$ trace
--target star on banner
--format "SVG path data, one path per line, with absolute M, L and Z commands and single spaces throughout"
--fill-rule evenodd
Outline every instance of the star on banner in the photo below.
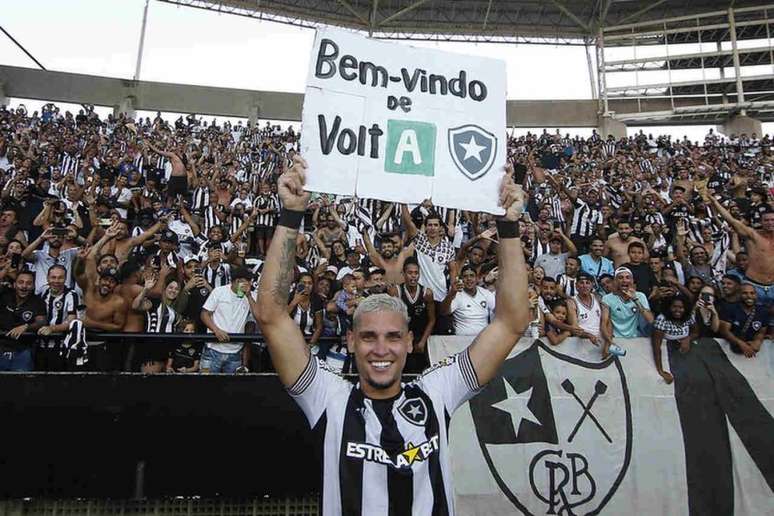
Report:
M 499 402 L 492 405 L 493 408 L 509 413 L 513 426 L 515 434 L 518 435 L 522 420 L 528 420 L 538 425 L 542 424 L 529 408 L 528 404 L 531 400 L 533 388 L 531 387 L 522 393 L 517 393 L 513 387 L 503 378 L 506 394 L 506 398 Z

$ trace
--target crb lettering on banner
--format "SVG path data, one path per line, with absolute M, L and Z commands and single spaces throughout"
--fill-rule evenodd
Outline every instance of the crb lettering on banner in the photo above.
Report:
M 505 124 L 505 63 L 499 61 L 374 40 L 339 29 L 325 28 L 317 31 L 311 58 L 303 110 L 301 152 L 309 164 L 307 190 L 397 202 L 418 203 L 429 197 L 437 205 L 470 210 L 503 213 L 497 205 L 497 191 L 506 157 Z

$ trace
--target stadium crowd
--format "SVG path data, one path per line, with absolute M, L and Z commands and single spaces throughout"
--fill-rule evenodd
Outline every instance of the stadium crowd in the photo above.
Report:
M 76 370 L 166 372 L 237 372 L 256 369 L 261 347 L 233 340 L 233 334 L 260 334 L 250 309 L 279 210 L 276 178 L 291 165 L 300 137 L 292 127 L 205 123 L 193 114 L 168 123 L 159 115 L 154 118 L 98 117 L 89 105 L 75 115 L 49 103 L 39 112 L 0 108 L 0 281 L 5 308 L 0 314 L 0 370 Z M 717 336 L 727 339 L 733 350 L 753 359 L 770 333 L 774 300 L 774 157 L 770 136 L 708 134 L 702 143 L 640 133 L 620 140 L 595 133 L 586 138 L 544 133 L 509 138 L 508 155 L 515 177 L 529 197 L 520 226 L 524 252 L 530 266 L 530 299 L 533 317 L 527 335 L 557 347 L 573 335 L 599 350 L 599 357 L 625 353 L 628 337 L 651 337 L 657 372 L 669 383 L 673 379 L 661 366 L 661 341 L 687 354 L 698 337 Z M 498 242 L 493 216 L 437 207 L 426 201 L 414 207 L 374 200 L 314 194 L 296 249 L 296 276 L 287 307 L 316 353 L 337 369 L 350 366 L 344 337 L 356 305 L 370 294 L 388 292 L 408 305 L 417 367 L 422 367 L 430 334 L 476 335 L 493 316 Z M 213 338 L 117 340 L 99 333 L 213 333 Z

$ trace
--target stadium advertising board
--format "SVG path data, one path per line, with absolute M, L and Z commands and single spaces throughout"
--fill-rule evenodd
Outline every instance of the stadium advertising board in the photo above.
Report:
M 325 28 L 317 31 L 311 58 L 303 108 L 301 152 L 309 164 L 307 190 L 414 204 L 430 197 L 435 205 L 494 213 L 503 213 L 497 206 L 497 191 L 506 157 L 505 125 L 506 79 L 505 63 L 499 60 L 475 57 L 375 40 L 342 30 Z

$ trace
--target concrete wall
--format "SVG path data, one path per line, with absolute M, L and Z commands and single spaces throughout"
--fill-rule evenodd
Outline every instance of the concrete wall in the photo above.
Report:
M 224 116 L 300 121 L 304 95 L 293 93 L 249 90 L 131 80 L 0 65 L 0 92 L 6 96 L 58 102 L 81 103 L 115 107 L 117 111 L 129 112 L 133 110 L 166 111 Z M 585 99 L 581 100 L 511 100 L 507 102 L 507 125 L 513 127 L 599 127 L 597 100 Z M 610 101 L 610 109 L 614 112 L 623 113 L 639 111 L 636 100 Z M 644 110 L 664 110 L 670 108 L 669 102 L 660 100 L 651 100 L 642 104 Z
M 138 110 L 183 112 L 248 118 L 257 106 L 261 117 L 284 120 L 299 120 L 304 95 L 291 93 L 223 88 L 121 79 L 7 66 L 0 66 L 0 80 L 3 84 L 5 96 L 74 103 L 88 103 L 105 106 L 118 106 L 128 97 L 133 97 L 133 107 Z

